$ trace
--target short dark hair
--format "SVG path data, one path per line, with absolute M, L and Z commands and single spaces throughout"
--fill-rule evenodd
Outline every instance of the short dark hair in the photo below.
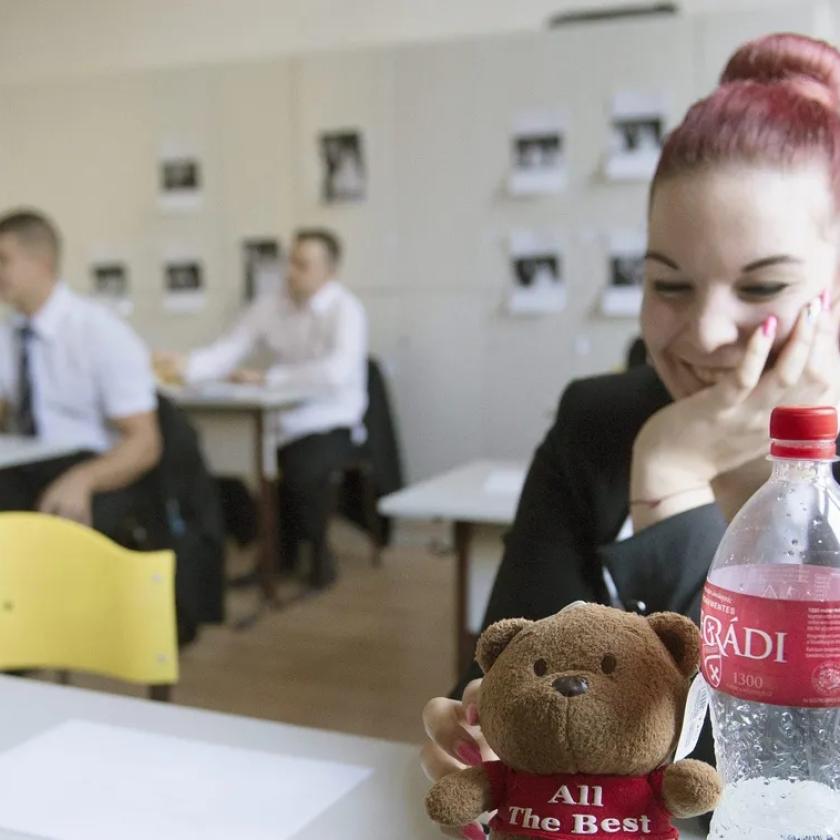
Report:
M 34 250 L 46 252 L 51 258 L 55 266 L 59 264 L 61 252 L 61 238 L 55 225 L 42 213 L 32 210 L 15 210 L 0 217 L 0 236 L 8 234 L 14 234 L 28 250 Z
M 309 228 L 299 230 L 294 234 L 294 242 L 315 241 L 320 243 L 326 251 L 333 265 L 337 265 L 340 262 L 342 254 L 342 246 L 339 237 L 331 231 L 323 228 Z

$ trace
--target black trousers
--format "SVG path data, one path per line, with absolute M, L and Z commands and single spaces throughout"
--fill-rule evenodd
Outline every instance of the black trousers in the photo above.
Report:
M 354 447 L 349 429 L 344 428 L 307 436 L 278 449 L 277 459 L 280 476 L 279 487 L 279 511 L 281 566 L 291 569 L 295 564 L 300 543 L 309 542 L 313 551 L 313 579 L 323 578 L 330 575 L 332 562 L 326 543 L 326 533 L 330 502 L 329 478 L 332 472 L 345 466 L 352 458 Z
M 92 501 L 93 527 L 122 545 L 135 548 L 140 543 L 158 548 L 166 542 L 159 508 L 161 503 L 151 484 L 151 474 L 126 488 L 95 494 Z M 79 452 L 72 455 L 0 470 L 0 511 L 18 511 L 35 510 L 43 493 L 52 482 L 71 468 L 96 456 L 90 452 Z

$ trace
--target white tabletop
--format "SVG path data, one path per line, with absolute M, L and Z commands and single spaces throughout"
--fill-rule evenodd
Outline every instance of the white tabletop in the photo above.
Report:
M 382 515 L 413 519 L 437 519 L 506 525 L 512 523 L 526 472 L 525 462 L 497 460 L 481 460 L 472 462 L 384 497 L 379 502 L 378 509 Z
M 0 469 L 57 458 L 78 451 L 78 447 L 72 447 L 65 444 L 48 443 L 32 437 L 9 435 L 0 435 Z
M 423 801 L 428 785 L 419 767 L 418 748 L 414 746 L 305 728 L 66 687 L 38 681 L 0 676 L 0 753 L 71 719 L 120 726 L 155 734 L 195 739 L 214 744 L 324 761 L 335 761 L 371 767 L 374 773 L 296 834 L 294 840 L 320 840 L 324 837 L 339 836 L 345 840 L 373 840 L 384 837 L 417 840 L 439 840 L 441 835 L 424 814 Z M 694 820 L 678 823 L 683 840 L 700 840 L 704 837 Z M 0 813 L 0 840 L 47 840 L 4 830 Z M 236 840 L 249 840 L 241 834 Z
M 367 840 L 383 836 L 438 840 L 440 835 L 424 814 L 423 799 L 428 786 L 419 766 L 418 747 L 304 728 L 65 687 L 31 680 L 0 676 L 0 751 L 6 750 L 58 724 L 73 719 L 127 727 L 152 733 L 200 740 L 216 744 L 327 761 L 335 761 L 372 767 L 372 775 L 294 836 L 303 840 L 335 836 L 355 840 Z M 3 831 L 0 813 L 0 839 L 5 840 L 24 840 L 24 835 Z
M 292 407 L 315 397 L 322 393 L 322 389 L 306 388 L 291 388 L 273 389 L 262 386 L 224 382 L 210 382 L 199 385 L 179 387 L 164 386 L 160 389 L 184 409 L 204 409 L 217 411 L 238 410 L 280 410 Z

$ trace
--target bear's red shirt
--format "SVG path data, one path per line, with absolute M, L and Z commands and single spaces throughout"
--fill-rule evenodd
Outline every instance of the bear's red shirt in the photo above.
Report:
M 498 760 L 482 764 L 491 784 L 493 806 L 497 811 L 490 824 L 494 830 L 519 836 L 560 840 L 578 840 L 584 836 L 598 840 L 677 840 L 680 834 L 671 824 L 670 815 L 660 799 L 664 769 L 660 769 L 645 777 L 571 774 L 537 775 L 514 771 Z

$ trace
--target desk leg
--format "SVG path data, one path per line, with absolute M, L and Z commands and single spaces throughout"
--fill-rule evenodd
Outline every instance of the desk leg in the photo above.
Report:
M 456 657 L 457 677 L 463 674 L 473 660 L 475 652 L 475 637 L 468 629 L 468 575 L 470 550 L 474 529 L 473 523 L 464 521 L 455 521 L 454 526 L 454 542 L 456 557 Z
M 258 409 L 255 413 L 256 418 L 255 453 L 255 466 L 256 474 L 259 478 L 259 494 L 261 539 L 258 558 L 258 569 L 260 585 L 265 599 L 270 605 L 276 604 L 275 573 L 277 554 L 277 539 L 278 517 L 275 483 L 265 471 L 263 460 L 264 424 L 264 411 Z
M 277 606 L 279 602 L 276 594 L 274 574 L 276 559 L 278 516 L 274 482 L 264 469 L 263 458 L 264 423 L 264 410 L 257 409 L 253 412 L 255 437 L 254 448 L 254 470 L 259 482 L 258 489 L 259 542 L 256 563 L 256 575 L 262 596 L 261 601 L 256 611 L 241 618 L 233 624 L 237 630 L 247 630 L 258 621 L 265 606 Z

